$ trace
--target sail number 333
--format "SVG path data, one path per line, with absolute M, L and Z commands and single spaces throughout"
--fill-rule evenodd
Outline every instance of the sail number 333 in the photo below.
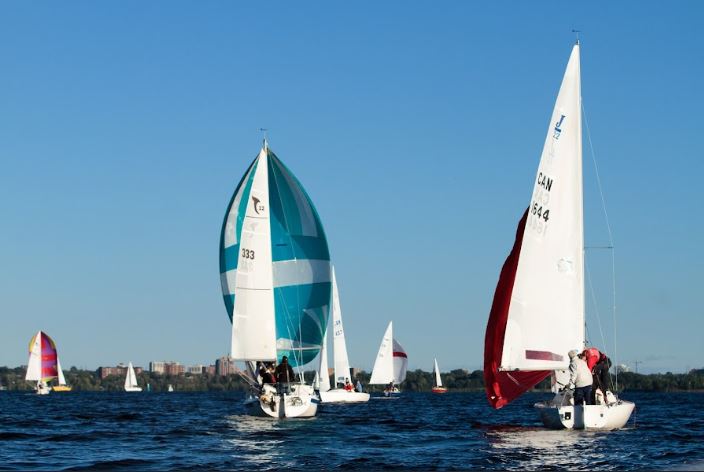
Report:
M 255 258 L 255 251 L 250 249 L 242 248 L 242 250 L 241 254 L 244 259 L 249 259 L 254 260 Z

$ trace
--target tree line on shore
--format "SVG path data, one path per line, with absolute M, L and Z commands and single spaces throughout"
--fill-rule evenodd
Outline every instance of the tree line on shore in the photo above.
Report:
M 221 376 L 205 374 L 166 375 L 147 372 L 143 372 L 137 375 L 139 385 L 146 390 L 147 384 L 153 392 L 166 391 L 171 384 L 175 391 L 246 391 L 249 385 L 238 375 Z M 666 373 L 648 374 L 640 374 L 629 372 L 620 372 L 618 376 L 618 391 L 656 391 L 660 392 L 679 391 L 704 390 L 704 369 L 695 369 L 683 374 Z M 100 379 L 96 371 L 81 370 L 73 367 L 64 372 L 68 386 L 72 386 L 74 391 L 123 391 L 124 377 L 115 375 Z M 484 390 L 483 374 L 482 370 L 468 371 L 461 368 L 441 374 L 443 385 L 450 390 L 460 392 Z M 32 391 L 33 384 L 24 380 L 26 369 L 21 367 L 14 368 L 0 367 L 0 386 L 9 391 Z M 430 391 L 434 383 L 432 373 L 418 370 L 410 371 L 401 387 L 403 391 Z M 379 392 L 383 390 L 383 386 L 368 385 L 370 374 L 362 370 L 355 379 L 362 383 L 366 391 Z M 550 379 L 547 378 L 536 386 L 536 390 L 550 390 Z M 313 372 L 306 372 L 307 381 L 312 380 Z

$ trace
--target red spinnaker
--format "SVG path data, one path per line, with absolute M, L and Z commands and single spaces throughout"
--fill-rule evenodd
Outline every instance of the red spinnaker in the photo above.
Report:
M 49 336 L 42 332 L 41 335 L 41 375 L 42 379 L 49 379 L 58 377 L 57 358 L 57 353 L 55 343 Z
M 509 403 L 549 375 L 551 371 L 499 371 L 510 304 L 521 248 L 528 212 L 528 208 L 520 221 L 518 226 L 514 245 L 502 268 L 499 280 L 496 288 L 485 336 L 484 371 L 484 381 L 488 400 L 494 409 L 499 409 Z

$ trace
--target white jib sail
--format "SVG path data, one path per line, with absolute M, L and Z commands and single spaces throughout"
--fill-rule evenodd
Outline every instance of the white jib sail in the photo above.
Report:
M 334 268 L 332 269 L 332 309 L 333 349 L 335 380 L 336 387 L 338 383 L 344 384 L 346 379 L 350 379 L 350 369 L 342 320 L 340 303 Z
M 393 356 L 393 341 L 392 322 L 390 322 L 383 336 L 369 383 L 377 385 L 384 385 L 394 381 Z
M 501 366 L 501 370 L 546 370 L 565 369 L 569 364 L 568 352 L 572 349 L 582 349 L 584 340 L 583 213 L 582 172 L 581 107 L 579 45 L 574 45 L 551 118 L 533 190 L 514 283 L 505 335 Z
M 318 378 L 319 376 L 319 391 L 324 392 L 330 390 L 330 381 L 328 373 L 327 338 L 327 331 L 323 338 L 323 342 L 322 347 L 320 352 L 321 360 L 320 368 Z
M 136 387 L 138 386 L 136 377 L 135 372 L 133 366 L 131 362 L 129 362 L 128 365 L 128 369 L 124 385 L 125 389 L 130 388 Z
M 25 380 L 32 381 L 37 381 L 41 380 L 41 330 L 35 336 L 30 351 L 26 375 Z
M 272 255 L 271 244 L 268 173 L 268 161 L 266 149 L 262 148 L 260 152 L 244 219 L 241 232 L 236 279 L 231 348 L 232 358 L 239 360 L 261 360 L 276 361 L 276 339 L 274 309 Z
M 393 382 L 396 384 L 400 384 L 405 380 L 406 376 L 407 369 L 408 363 L 408 359 L 406 353 L 404 349 L 396 339 L 393 339 L 393 349 L 392 353 L 393 359 Z
M 434 359 L 434 368 L 435 382 L 435 386 L 440 387 L 442 387 L 442 383 L 440 374 L 438 364 L 436 359 Z
M 57 356 L 57 360 L 58 380 L 58 384 L 63 386 L 66 385 L 65 377 L 64 376 L 58 355 Z

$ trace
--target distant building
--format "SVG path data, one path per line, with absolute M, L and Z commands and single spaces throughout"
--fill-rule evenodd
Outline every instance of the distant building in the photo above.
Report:
M 216 375 L 221 376 L 225 376 L 235 374 L 239 372 L 235 364 L 235 361 L 231 357 L 227 356 L 226 357 L 222 357 L 216 360 L 215 367 L 215 371 Z
M 206 373 L 209 375 L 215 375 L 216 373 L 216 366 L 214 365 L 208 365 L 210 366 L 206 367 Z
M 127 367 L 123 364 L 119 364 L 115 367 L 99 367 L 97 371 L 98 375 L 100 379 L 104 379 L 109 376 L 113 375 L 120 376 L 126 376 L 127 371 Z M 143 372 L 143 368 L 135 366 L 134 370 L 137 375 Z
M 164 368 L 164 372 L 166 375 L 170 375 L 174 376 L 181 375 L 185 373 L 185 367 L 183 364 L 176 362 L 168 362 L 170 363 L 165 363 Z
M 166 375 L 181 375 L 185 373 L 186 369 L 184 365 L 178 362 L 168 361 L 151 361 L 150 364 L 150 372 L 155 373 Z
M 198 365 L 189 366 L 186 371 L 187 372 L 194 375 L 200 375 L 206 372 L 206 366 L 198 364 Z
M 160 361 L 153 361 L 149 363 L 149 369 L 151 373 L 164 374 L 165 370 L 164 366 L 165 364 L 164 362 Z

